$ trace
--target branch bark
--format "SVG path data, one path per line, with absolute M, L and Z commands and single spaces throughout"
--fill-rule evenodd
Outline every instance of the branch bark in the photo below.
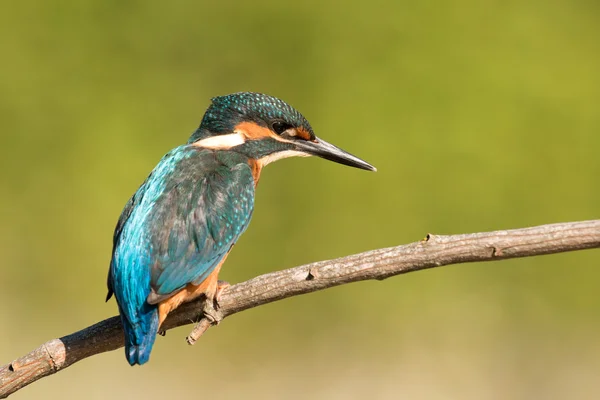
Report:
M 262 275 L 227 288 L 222 295 L 219 313 L 224 317 L 271 302 L 348 283 L 372 279 L 381 280 L 404 273 L 453 264 L 480 261 L 490 261 L 555 253 L 600 247 L 600 220 L 553 224 L 520 229 L 446 236 L 429 234 L 421 241 L 405 245 L 375 250 L 327 261 L 322 261 Z M 123 346 L 123 333 L 119 317 L 112 317 L 75 333 L 47 342 L 31 352 L 0 368 L 0 398 L 4 398 L 39 379 L 57 372 L 89 356 L 117 349 Z M 188 343 L 193 344 L 213 323 L 202 315 L 204 301 L 200 299 L 182 306 L 172 313 L 162 326 L 166 330 L 200 320 L 188 338 Z

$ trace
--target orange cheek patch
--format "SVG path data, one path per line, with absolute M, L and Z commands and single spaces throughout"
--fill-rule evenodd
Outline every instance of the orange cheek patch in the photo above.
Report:
M 243 122 L 235 126 L 235 131 L 241 132 L 247 139 L 252 140 L 258 140 L 263 139 L 269 137 L 277 137 L 269 128 L 264 127 L 252 122 Z
M 307 141 L 309 141 L 313 140 L 312 136 L 311 135 L 307 130 L 302 127 L 300 127 L 296 129 L 296 136 Z

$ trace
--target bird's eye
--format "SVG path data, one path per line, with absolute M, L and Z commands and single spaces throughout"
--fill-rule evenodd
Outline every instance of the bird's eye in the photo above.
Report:
M 276 121 L 272 123 L 272 130 L 279 135 L 280 135 L 287 130 L 292 127 L 291 125 L 281 121 Z

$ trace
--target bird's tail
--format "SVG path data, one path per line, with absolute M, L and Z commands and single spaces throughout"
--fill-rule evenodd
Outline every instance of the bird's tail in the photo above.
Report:
M 136 323 L 132 323 L 121 313 L 125 336 L 125 352 L 127 360 L 132 366 L 136 364 L 141 365 L 148 362 L 153 345 L 155 341 L 158 328 L 158 311 L 157 306 L 144 303 L 140 311 L 136 316 Z

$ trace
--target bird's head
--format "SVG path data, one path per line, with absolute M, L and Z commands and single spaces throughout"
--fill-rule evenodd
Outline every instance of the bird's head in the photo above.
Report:
M 280 99 L 263 94 L 247 92 L 242 92 L 214 98 L 204 116 L 200 126 L 189 139 L 188 143 L 205 148 L 239 151 L 264 165 L 279 159 L 295 156 L 316 156 L 346 165 L 367 170 L 376 171 L 375 167 L 343 150 L 316 137 L 308 121 L 295 109 Z

